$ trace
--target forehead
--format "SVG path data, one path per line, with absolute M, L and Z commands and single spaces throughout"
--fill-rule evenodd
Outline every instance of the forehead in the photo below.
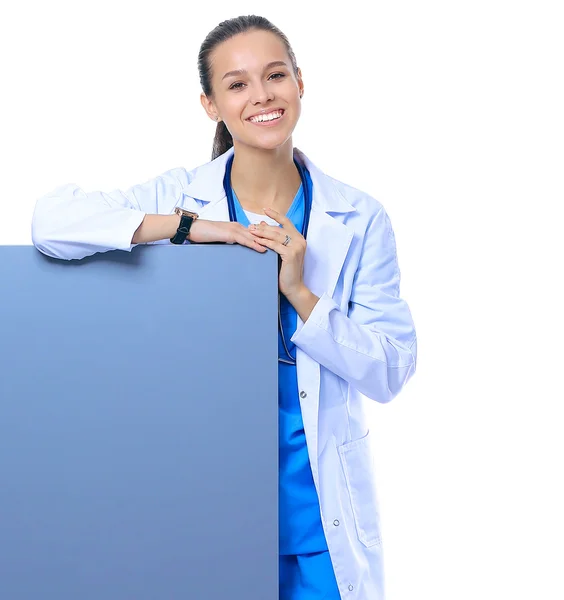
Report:
M 235 36 L 218 45 L 210 55 L 213 78 L 221 78 L 225 72 L 237 69 L 254 70 L 259 70 L 266 64 L 272 61 L 281 60 L 286 62 L 290 66 L 289 58 L 283 42 L 277 35 L 267 31 L 250 31 Z

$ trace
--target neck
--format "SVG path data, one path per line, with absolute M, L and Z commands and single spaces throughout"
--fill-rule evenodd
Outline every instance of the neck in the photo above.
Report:
M 265 207 L 272 208 L 285 214 L 290 206 L 301 184 L 299 173 L 293 161 L 293 147 L 291 137 L 283 146 L 270 150 L 263 150 L 235 143 L 234 157 L 231 176 L 231 184 L 243 208 L 250 211 L 262 214 Z

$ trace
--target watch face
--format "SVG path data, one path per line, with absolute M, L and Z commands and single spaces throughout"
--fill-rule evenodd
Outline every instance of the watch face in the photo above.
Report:
M 184 215 L 192 217 L 193 219 L 197 219 L 198 218 L 198 214 L 194 212 L 178 207 L 175 208 L 175 213 L 179 215 Z

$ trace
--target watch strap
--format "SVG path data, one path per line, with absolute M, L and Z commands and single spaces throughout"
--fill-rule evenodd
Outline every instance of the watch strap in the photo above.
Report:
M 189 234 L 192 225 L 195 219 L 191 216 L 182 214 L 179 225 L 175 235 L 170 239 L 171 243 L 176 244 L 183 244 L 186 240 Z

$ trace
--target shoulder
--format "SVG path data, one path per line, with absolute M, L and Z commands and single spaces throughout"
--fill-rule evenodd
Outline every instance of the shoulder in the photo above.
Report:
M 333 190 L 335 195 L 341 198 L 343 202 L 350 207 L 350 211 L 344 214 L 344 221 L 349 225 L 355 224 L 355 228 L 361 230 L 370 228 L 377 221 L 387 226 L 389 220 L 384 205 L 379 199 L 365 191 L 322 172 L 324 184 L 329 189 Z
M 207 201 L 213 200 L 221 196 L 223 189 L 223 178 L 225 171 L 225 165 L 231 153 L 226 152 L 215 159 L 204 163 L 190 169 L 182 167 L 178 167 L 168 170 L 160 176 L 178 182 L 184 195 L 193 198 L 203 199 Z
M 148 181 L 154 181 L 158 179 L 179 185 L 183 189 L 190 185 L 199 174 L 203 176 L 211 174 L 211 172 L 218 161 L 207 161 L 191 168 L 187 168 L 183 166 L 179 166 L 172 168 L 160 173 L 153 179 Z
M 302 151 L 296 148 L 295 153 L 307 167 L 313 180 L 313 185 L 318 184 L 320 188 L 320 192 L 330 211 L 335 208 L 337 212 L 342 212 L 347 215 L 347 219 L 368 221 L 375 217 L 384 208 L 380 200 L 365 191 L 332 176 L 323 170 L 309 157 Z
M 371 263 L 375 264 L 385 256 L 390 260 L 397 261 L 396 239 L 392 223 L 384 205 L 381 201 L 370 194 L 362 190 L 328 175 L 325 175 L 327 181 L 345 200 L 352 208 L 351 212 L 337 216 L 342 223 L 354 232 L 353 243 L 361 254 L 365 263 Z
M 382 203 L 377 198 L 362 190 L 339 180 L 331 176 L 327 176 L 330 182 L 347 201 L 352 206 L 358 211 L 367 214 L 377 214 L 380 210 L 384 208 Z
M 393 246 L 395 242 L 395 236 L 390 218 L 382 201 L 365 191 L 318 170 L 318 179 L 329 195 L 342 198 L 337 207 L 348 207 L 347 211 L 340 214 L 332 213 L 332 216 L 354 231 L 356 242 L 362 246 L 373 244 L 380 246 Z
M 190 170 L 183 167 L 175 167 L 158 174 L 157 179 L 161 179 L 162 181 L 177 185 L 183 190 L 193 179 L 198 167 L 194 169 Z

